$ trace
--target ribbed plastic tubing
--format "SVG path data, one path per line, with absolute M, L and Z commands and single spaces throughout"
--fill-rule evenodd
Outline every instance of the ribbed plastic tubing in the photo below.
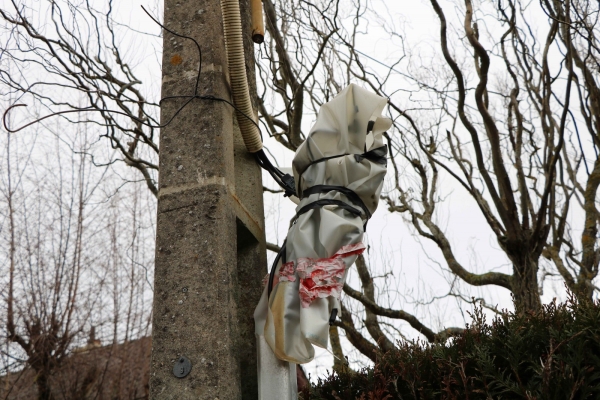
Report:
M 229 74 L 233 100 L 234 105 L 237 106 L 236 115 L 244 143 L 247 149 L 251 154 L 260 151 L 263 147 L 262 142 L 258 128 L 253 122 L 255 117 L 249 93 L 249 88 L 247 79 L 245 61 L 241 19 L 240 15 L 239 0 L 221 0 L 221 5 L 223 20 L 226 50 L 229 69 Z M 247 118 L 252 118 L 252 121 Z

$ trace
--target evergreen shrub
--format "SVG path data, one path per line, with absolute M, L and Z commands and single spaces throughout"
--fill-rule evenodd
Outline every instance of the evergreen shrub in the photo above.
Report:
M 355 372 L 333 373 L 299 396 L 304 400 L 366 400 L 467 399 L 471 400 L 522 399 L 535 400 L 600 399 L 600 304 L 596 302 L 578 302 L 573 296 L 564 304 L 550 303 L 538 312 L 506 313 L 487 324 L 483 310 L 477 308 L 472 315 L 473 323 L 467 326 L 463 333 L 443 343 L 401 342 L 396 350 L 379 355 L 375 367 Z

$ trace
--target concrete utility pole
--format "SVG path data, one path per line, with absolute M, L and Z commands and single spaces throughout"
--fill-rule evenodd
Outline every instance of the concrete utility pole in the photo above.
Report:
M 266 262 L 261 172 L 251 155 L 245 150 L 232 109 L 227 104 L 196 99 L 172 123 L 161 131 L 155 279 L 153 316 L 153 339 L 150 391 L 152 399 L 236 400 L 257 399 L 256 358 L 253 311 L 260 297 Z M 219 0 L 164 0 L 164 21 L 167 27 L 181 34 L 195 38 L 202 47 L 202 71 L 198 93 L 230 99 L 229 81 Z M 198 53 L 192 42 L 164 32 L 162 97 L 193 94 L 198 68 Z M 255 81 L 248 0 L 241 0 L 248 74 L 251 90 L 255 92 Z M 166 100 L 161 107 L 161 122 L 166 122 L 185 100 Z

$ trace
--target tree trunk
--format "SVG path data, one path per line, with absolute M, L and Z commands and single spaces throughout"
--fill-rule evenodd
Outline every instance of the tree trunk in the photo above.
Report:
M 53 398 L 49 381 L 49 376 L 48 371 L 37 371 L 36 383 L 38 391 L 38 400 L 52 400 Z
M 530 311 L 536 311 L 541 309 L 541 303 L 540 294 L 537 277 L 538 267 L 538 259 L 533 260 L 530 256 L 525 256 L 523 261 L 517 264 L 515 262 L 513 265 L 512 292 L 514 296 L 515 309 L 519 312 Z

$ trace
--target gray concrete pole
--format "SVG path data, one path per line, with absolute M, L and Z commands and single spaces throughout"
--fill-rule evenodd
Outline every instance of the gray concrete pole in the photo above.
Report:
M 160 148 L 156 255 L 150 393 L 152 399 L 249 400 L 257 398 L 256 353 L 252 314 L 261 292 L 261 280 L 265 273 L 266 258 L 261 173 L 252 156 L 246 152 L 231 108 L 223 103 L 195 100 L 172 123 L 161 131 Z M 179 33 L 196 38 L 202 48 L 202 71 L 198 93 L 230 99 L 229 83 L 219 0 L 165 0 L 164 20 L 167 27 Z M 192 94 L 198 68 L 198 57 L 195 46 L 189 41 L 164 32 L 162 96 Z M 255 92 L 255 79 L 247 0 L 241 0 L 249 82 Z M 166 100 L 161 107 L 161 122 L 167 121 L 184 100 Z M 173 372 L 186 372 L 186 359 L 191 362 L 191 372 L 179 379 Z

